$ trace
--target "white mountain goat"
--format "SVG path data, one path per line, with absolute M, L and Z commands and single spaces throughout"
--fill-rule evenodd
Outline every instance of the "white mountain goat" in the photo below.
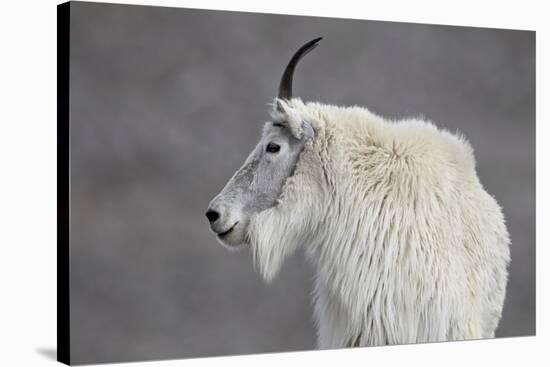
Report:
M 314 312 L 320 348 L 331 348 L 486 338 L 493 337 L 501 315 L 505 294 L 510 241 L 499 204 L 484 190 L 476 174 L 473 150 L 464 137 L 440 130 L 428 121 L 409 119 L 396 122 L 388 121 L 361 107 L 340 107 L 317 103 L 305 103 L 292 96 L 292 80 L 296 63 L 318 44 L 320 37 L 302 46 L 291 59 L 283 75 L 271 115 L 273 120 L 265 124 L 260 142 L 221 192 L 212 200 L 206 214 L 217 237 L 228 248 L 248 247 L 252 251 L 256 267 L 268 283 L 275 277 L 286 257 L 302 246 L 316 271 L 314 295 Z

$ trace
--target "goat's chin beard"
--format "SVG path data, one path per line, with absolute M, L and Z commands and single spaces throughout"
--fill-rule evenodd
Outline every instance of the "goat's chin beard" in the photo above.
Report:
M 247 241 L 252 252 L 254 266 L 259 272 L 268 284 L 276 277 L 280 270 L 284 261 L 297 248 L 297 242 L 294 235 L 295 229 L 290 216 L 281 211 L 279 207 L 275 207 L 261 212 L 251 217 L 247 232 Z

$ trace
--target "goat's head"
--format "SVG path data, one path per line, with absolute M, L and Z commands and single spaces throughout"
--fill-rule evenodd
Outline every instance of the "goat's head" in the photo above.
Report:
M 292 98 L 292 82 L 294 70 L 299 61 L 303 56 L 316 47 L 321 38 L 317 38 L 305 44 L 293 55 L 284 72 L 280 83 L 278 96 L 275 100 L 272 113 L 273 119 L 265 124 L 261 139 L 242 166 L 233 176 L 219 194 L 211 201 L 206 213 L 212 230 L 216 233 L 219 240 L 223 245 L 231 249 L 235 249 L 248 244 L 254 236 L 250 234 L 249 228 L 254 217 L 278 206 L 289 178 L 294 175 L 301 153 L 308 142 L 312 141 L 316 134 L 315 126 L 301 115 L 293 112 L 289 102 Z

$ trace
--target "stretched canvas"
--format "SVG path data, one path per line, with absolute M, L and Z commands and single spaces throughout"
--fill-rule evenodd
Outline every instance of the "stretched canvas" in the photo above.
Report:
M 76 1 L 58 5 L 58 360 L 68 364 L 122 362 L 480 339 L 535 335 L 535 31 L 514 30 L 100 3 Z

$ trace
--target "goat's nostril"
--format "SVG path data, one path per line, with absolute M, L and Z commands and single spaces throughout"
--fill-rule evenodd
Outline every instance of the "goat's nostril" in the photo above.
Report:
M 210 222 L 215 222 L 219 217 L 220 216 L 218 212 L 213 210 L 209 210 L 206 212 L 206 216 Z

